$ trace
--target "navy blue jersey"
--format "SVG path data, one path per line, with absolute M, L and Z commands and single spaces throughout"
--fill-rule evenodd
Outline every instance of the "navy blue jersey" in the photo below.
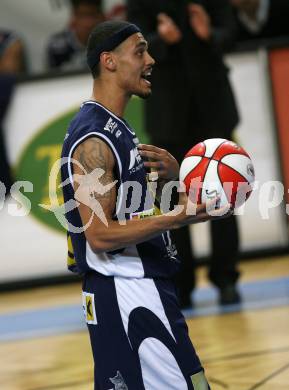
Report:
M 113 218 L 120 221 L 124 221 L 134 218 L 143 218 L 157 214 L 157 209 L 154 203 L 154 198 L 142 158 L 137 150 L 138 140 L 134 132 L 124 120 L 118 117 L 101 105 L 93 101 L 88 101 L 83 104 L 80 110 L 71 123 L 65 138 L 62 151 L 63 162 L 61 168 L 62 182 L 66 183 L 63 189 L 64 199 L 66 206 L 66 217 L 68 224 L 68 266 L 73 272 L 84 273 L 90 270 L 94 270 L 106 276 L 116 276 L 140 278 L 147 277 L 170 277 L 178 270 L 179 262 L 175 247 L 172 243 L 169 232 L 161 234 L 156 237 L 138 244 L 130 246 L 114 251 L 99 253 L 94 253 L 85 237 L 79 212 L 76 204 L 73 186 L 73 171 L 71 159 L 76 147 L 90 137 L 97 137 L 101 139 L 110 147 L 115 159 L 115 173 L 117 197 Z

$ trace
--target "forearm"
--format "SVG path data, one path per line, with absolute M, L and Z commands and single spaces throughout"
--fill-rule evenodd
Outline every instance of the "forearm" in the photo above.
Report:
M 104 225 L 98 227 L 97 231 L 87 233 L 87 238 L 93 251 L 97 253 L 115 250 L 134 245 L 146 241 L 159 235 L 168 230 L 172 230 L 180 227 L 184 222 L 182 217 L 171 212 L 171 213 L 164 214 L 159 216 L 147 217 L 145 219 L 127 220 L 121 223 L 118 221 L 109 221 L 107 227 Z

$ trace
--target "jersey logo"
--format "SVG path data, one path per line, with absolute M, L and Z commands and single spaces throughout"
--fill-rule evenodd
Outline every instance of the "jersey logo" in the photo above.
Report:
M 119 130 L 116 131 L 117 127 L 118 127 L 118 123 L 115 121 L 110 117 L 105 126 L 104 125 L 104 130 L 110 132 L 110 133 L 115 135 L 117 139 L 123 133 Z
M 109 378 L 111 382 L 112 382 L 115 387 L 115 390 L 128 390 L 128 388 L 124 381 L 124 380 L 120 372 L 118 371 L 117 370 L 117 375 L 115 377 L 111 378 Z
M 135 148 L 130 151 L 130 161 L 129 170 L 130 170 L 134 167 L 136 163 L 139 164 L 140 164 L 142 159 L 139 153 L 137 148 Z
M 88 324 L 92 324 L 96 325 L 97 323 L 97 319 L 96 315 L 95 308 L 94 294 L 84 292 L 82 293 L 83 299 L 83 307 L 85 319 Z

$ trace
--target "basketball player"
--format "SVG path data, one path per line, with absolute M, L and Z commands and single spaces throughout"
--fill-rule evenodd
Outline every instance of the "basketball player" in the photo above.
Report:
M 62 180 L 67 182 L 63 189 L 67 210 L 66 216 L 69 224 L 69 268 L 83 275 L 83 298 L 85 318 L 88 325 L 95 364 L 95 389 L 100 390 L 120 389 L 125 390 L 205 390 L 209 389 L 201 364 L 190 341 L 186 324 L 179 308 L 174 286 L 170 279 L 179 268 L 179 261 L 168 231 L 188 224 L 211 220 L 204 204 L 196 207 L 195 213 L 186 213 L 186 207 L 192 206 L 185 193 L 181 193 L 178 213 L 171 211 L 160 216 L 154 204 L 153 188 L 158 183 L 157 195 L 166 182 L 177 178 L 179 167 L 174 157 L 164 150 L 150 145 L 140 145 L 134 132 L 122 117 L 127 103 L 132 94 L 145 98 L 151 94 L 151 84 L 148 79 L 155 61 L 148 53 L 147 43 L 140 31 L 135 25 L 120 21 L 109 21 L 98 25 L 90 35 L 87 51 L 87 60 L 94 79 L 92 97 L 82 105 L 80 110 L 70 125 L 63 146 Z M 158 182 L 148 182 L 151 177 L 147 173 L 151 168 L 158 177 Z M 224 210 L 214 211 L 217 219 L 223 214 Z

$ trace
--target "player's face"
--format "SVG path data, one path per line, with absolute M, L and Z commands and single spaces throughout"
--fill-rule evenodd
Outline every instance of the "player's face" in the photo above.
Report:
M 148 47 L 146 41 L 141 33 L 136 33 L 131 36 L 119 46 L 120 47 L 116 50 L 117 72 L 119 86 L 126 91 L 129 96 L 134 94 L 144 98 L 148 97 L 151 93 L 151 83 L 149 80 L 152 70 L 152 68 L 155 62 L 148 52 Z

